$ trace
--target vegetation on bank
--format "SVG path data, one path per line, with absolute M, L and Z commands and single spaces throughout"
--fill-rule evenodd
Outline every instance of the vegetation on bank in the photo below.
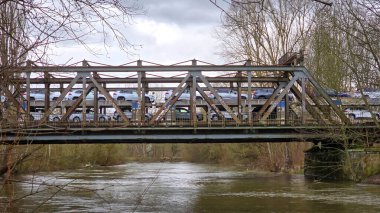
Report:
M 304 162 L 303 151 L 309 148 L 311 145 L 307 143 L 291 143 L 287 144 L 273 143 L 242 144 L 234 143 L 227 143 L 225 144 L 79 144 L 57 145 L 45 145 L 36 151 L 33 155 L 16 166 L 14 170 L 19 173 L 31 173 L 41 171 L 47 171 L 73 169 L 91 166 L 108 166 L 121 164 L 133 161 L 185 161 L 197 163 L 214 163 L 224 165 L 234 165 L 243 166 L 249 169 L 254 169 L 279 172 L 277 171 L 296 172 L 302 169 Z M 27 146 L 17 146 L 17 152 L 22 153 L 36 145 L 29 145 Z

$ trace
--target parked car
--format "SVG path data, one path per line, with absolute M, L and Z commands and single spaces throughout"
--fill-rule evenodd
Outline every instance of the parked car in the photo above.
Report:
M 179 100 L 190 100 L 190 90 L 184 90 L 184 91 L 178 99 Z M 166 100 L 172 95 L 173 91 L 174 90 L 169 90 L 165 92 L 165 100 Z M 203 100 L 203 97 L 201 95 L 197 90 L 196 92 L 196 100 Z
M 78 110 L 73 113 L 73 115 L 72 113 L 68 119 L 69 121 L 80 122 L 83 120 L 82 112 L 81 110 Z M 94 121 L 95 119 L 94 111 L 90 110 L 87 110 L 86 113 L 86 121 Z M 111 117 L 107 115 L 99 113 L 98 114 L 98 120 L 103 122 L 112 120 L 111 119 Z
M 258 89 L 254 90 L 253 97 L 253 99 L 269 99 L 271 97 L 275 90 L 274 88 L 261 88 L 263 89 Z M 292 102 L 295 98 L 294 94 L 290 92 L 288 94 L 290 102 L 291 100 Z
M 115 111 L 113 117 L 113 119 L 119 122 L 123 121 L 122 118 L 117 111 Z M 132 112 L 128 110 L 125 110 L 124 113 L 129 120 L 131 120 L 133 116 Z M 154 116 L 150 113 L 148 113 L 144 115 L 145 119 L 145 121 L 148 121 Z
M 215 112 L 213 110 L 210 115 L 211 120 L 215 121 L 223 119 Z M 228 112 L 223 110 L 224 111 L 220 111 L 222 114 L 225 120 L 233 120 L 232 116 Z M 239 117 L 240 117 L 241 120 L 246 120 L 248 119 L 248 115 L 246 114 L 242 114 L 242 116 L 239 116 L 235 111 L 234 113 L 235 115 Z
M 66 95 L 66 99 L 69 100 L 75 100 L 79 98 L 82 94 L 83 93 L 82 90 L 75 90 L 68 92 L 68 94 Z M 94 91 L 90 91 L 92 92 L 89 92 L 87 96 L 86 95 L 86 100 L 94 100 Z M 102 101 L 106 100 L 106 97 L 104 95 L 99 93 L 97 99 L 100 100 L 104 100 Z
M 191 120 L 191 113 L 188 109 L 184 108 L 176 108 L 175 111 L 176 120 Z M 197 120 L 199 121 L 203 120 L 203 114 L 201 113 L 196 113 Z
M 29 120 L 32 121 L 36 121 L 40 120 L 44 117 L 45 113 L 45 109 L 31 109 L 30 114 Z M 57 114 L 53 114 L 49 115 L 49 121 L 53 121 L 56 122 L 60 120 L 62 116 Z
M 238 98 L 238 92 L 236 90 L 230 89 L 217 89 L 217 91 L 219 95 L 222 99 L 227 100 L 237 100 Z M 248 95 L 246 94 L 240 94 L 242 100 L 243 99 L 248 99 Z M 209 98 L 214 99 L 216 98 L 214 94 L 209 94 Z
M 31 89 L 30 92 L 30 101 L 44 101 L 45 99 L 45 89 L 41 88 L 43 89 Z M 57 100 L 61 94 L 60 92 L 50 92 L 50 100 Z M 26 91 L 23 95 L 23 96 L 26 100 L 27 97 L 27 95 Z
M 265 88 L 261 89 L 258 89 L 254 90 L 253 99 L 269 99 L 272 95 L 274 91 L 274 88 Z
M 133 101 L 137 101 L 138 99 L 138 95 L 136 90 L 130 89 L 125 89 L 117 91 L 116 90 L 113 94 L 112 93 L 113 99 L 118 100 Z M 155 101 L 155 97 L 153 95 L 145 94 L 145 102 L 148 103 L 152 103 Z
M 372 116 L 369 110 L 365 109 L 345 108 L 344 112 L 349 118 L 354 119 L 372 118 Z M 379 119 L 380 121 L 380 113 L 375 111 L 371 112 L 374 114 L 378 121 Z

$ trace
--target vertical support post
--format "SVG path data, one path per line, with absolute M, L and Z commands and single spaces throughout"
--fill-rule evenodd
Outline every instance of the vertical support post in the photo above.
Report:
M 285 121 L 285 125 L 287 125 L 291 122 L 289 122 L 290 117 L 289 119 L 290 115 L 289 112 L 290 108 L 289 93 L 291 90 L 289 90 L 286 95 L 285 98 L 285 119 L 284 117 Z M 286 72 L 285 76 L 286 74 L 286 77 L 290 77 L 289 76 Z
M 194 129 L 195 128 L 197 127 L 197 123 L 196 108 L 196 76 L 193 76 L 192 80 L 192 84 L 190 86 L 190 97 L 191 115 L 192 120 L 193 124 Z
M 237 97 L 238 95 L 237 99 L 238 111 L 237 110 L 238 115 L 241 115 L 242 111 L 242 102 L 241 95 L 242 91 L 241 87 L 241 83 L 239 80 L 237 83 Z M 237 77 L 241 78 L 242 77 L 242 73 L 243 72 L 239 71 L 238 70 Z
M 60 94 L 62 94 L 64 90 L 63 88 L 64 84 L 62 83 L 60 83 Z M 64 112 L 63 108 L 64 110 L 64 108 L 61 102 L 60 112 L 61 116 Z M 56 101 L 58 101 L 57 99 Z
M 26 111 L 27 113 L 26 120 L 29 121 L 30 115 L 29 117 L 30 113 L 30 82 L 31 72 L 26 72 L 27 79 L 26 92 Z M 45 111 L 46 113 L 46 110 Z
M 45 86 L 45 90 L 44 88 L 45 92 L 44 106 L 44 111 L 47 112 L 50 107 L 50 84 L 49 82 L 50 74 L 46 72 L 44 74 Z
M 94 118 L 98 118 L 99 116 L 99 112 L 98 91 L 97 87 L 94 87 L 93 91 L 94 95 L 93 105 L 94 107 Z M 98 119 L 94 119 L 94 122 L 97 123 L 98 123 Z M 96 76 L 98 75 L 94 73 L 94 76 Z
M 191 121 L 193 125 L 194 128 L 198 127 L 197 126 L 196 105 L 196 75 L 195 75 L 191 73 L 192 78 L 192 82 L 190 85 L 190 103 Z M 196 60 L 192 60 L 192 66 L 196 66 L 197 65 L 197 61 Z
M 141 91 L 142 95 L 141 106 L 141 118 L 143 125 L 145 122 L 145 115 L 148 113 L 146 107 L 146 99 L 145 95 L 148 91 L 147 87 L 148 87 L 147 83 L 145 82 L 146 76 L 146 74 L 144 70 L 143 72 L 141 72 L 142 89 Z
M 136 114 L 138 126 L 141 126 L 142 116 L 142 104 L 143 100 L 142 87 L 142 74 L 141 72 L 137 72 L 138 80 L 138 86 L 137 90 L 138 100 L 138 105 Z M 142 66 L 142 61 L 140 60 L 137 61 L 137 66 Z M 144 98 L 145 100 L 145 97 Z
M 289 111 L 290 109 L 290 105 L 289 96 L 290 95 L 286 94 L 285 99 L 285 125 L 288 125 L 289 123 L 290 115 Z
M 86 76 L 83 76 L 82 81 L 82 95 L 83 99 L 82 104 L 82 124 L 84 127 L 86 120 L 86 95 L 87 97 L 86 90 Z M 85 60 L 82 62 L 82 66 L 86 66 L 88 65 L 86 61 Z M 94 120 L 96 120 L 99 118 L 95 117 L 94 116 Z
M 107 109 L 106 111 L 107 108 L 105 107 L 101 108 L 103 109 L 102 113 L 105 114 L 107 113 Z M 107 84 L 105 83 L 103 83 L 103 88 L 107 90 L 108 92 L 107 88 Z M 96 87 L 94 87 L 98 89 L 97 91 L 99 92 L 99 89 Z M 106 99 L 107 101 L 107 98 Z
M 305 77 L 301 78 L 301 83 L 302 91 L 301 95 L 302 95 L 301 105 L 302 109 L 301 112 L 301 116 L 302 124 L 305 124 L 305 120 L 306 108 L 306 99 L 305 82 L 305 78 L 303 78 Z
M 252 92 L 252 84 L 251 86 L 252 78 L 252 73 L 251 71 L 247 71 L 248 81 L 248 92 L 247 90 L 248 98 L 248 121 L 250 126 L 252 126 L 253 122 L 252 124 L 253 117 L 252 119 L 252 97 L 253 99 Z M 248 61 L 247 61 L 246 65 L 250 66 L 250 61 Z M 249 64 L 247 63 L 249 62 Z

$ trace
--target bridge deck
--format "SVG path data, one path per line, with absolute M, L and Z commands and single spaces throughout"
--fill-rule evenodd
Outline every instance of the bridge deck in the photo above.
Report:
M 78 124 L 64 127 L 46 125 L 46 126 L 35 128 L 22 128 L 10 132 L 2 129 L 2 136 L 1 140 L 7 143 L 30 144 L 57 144 L 80 143 L 212 143 L 216 142 L 221 143 L 231 142 L 236 143 L 269 142 L 312 142 L 316 143 L 326 141 L 331 141 L 352 142 L 352 138 L 363 143 L 365 141 L 373 141 L 370 143 L 380 143 L 380 129 L 373 124 L 369 123 L 365 125 L 355 125 L 343 127 L 339 125 L 335 126 L 252 126 L 204 126 L 192 127 L 178 124 L 178 126 L 132 127 L 124 127 L 120 125 L 107 126 L 95 124 L 91 127 L 83 127 Z

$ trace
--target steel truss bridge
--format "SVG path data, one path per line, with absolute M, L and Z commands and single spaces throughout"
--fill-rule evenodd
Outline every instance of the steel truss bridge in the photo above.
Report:
M 44 143 L 185 143 L 212 142 L 274 142 L 307 141 L 315 142 L 328 141 L 368 141 L 379 144 L 380 132 L 377 119 L 350 120 L 339 106 L 326 93 L 305 67 L 291 63 L 273 66 L 253 66 L 249 60 L 238 64 L 215 65 L 196 60 L 192 60 L 171 65 L 161 65 L 139 60 L 119 66 L 109 66 L 86 61 L 68 66 L 37 66 L 30 63 L 22 67 L 3 67 L 1 75 L 1 92 L 7 100 L 2 103 L 1 120 L 1 140 L 5 143 L 35 144 Z M 119 113 L 122 121 L 113 120 L 102 122 L 97 119 L 87 121 L 73 122 L 69 118 L 79 108 L 84 118 L 88 107 L 94 110 L 94 117 L 98 118 L 100 113 Z M 137 101 L 113 99 L 110 92 L 126 88 L 136 90 L 138 97 Z M 273 95 L 266 99 L 253 99 L 253 94 L 256 88 L 274 88 Z M 375 101 L 369 102 L 361 99 L 339 100 L 345 105 L 357 106 L 367 104 L 378 107 L 379 103 Z M 31 88 L 44 88 L 46 97 L 42 101 L 30 99 Z M 174 111 L 176 107 L 187 108 L 190 113 L 187 119 L 179 119 Z M 237 98 L 226 100 L 219 92 L 221 88 L 234 90 Z M 66 100 L 67 94 L 74 89 L 82 89 L 82 95 L 75 100 Z M 44 111 L 40 118 L 33 120 L 29 118 L 37 108 Z M 157 100 L 152 103 L 145 102 L 145 93 L 155 94 Z M 60 95 L 55 101 L 49 101 L 51 91 L 60 91 Z M 189 100 L 179 100 L 184 91 L 190 94 Z M 51 121 L 51 115 L 59 114 L 60 121 Z M 133 111 L 133 118 L 129 117 L 123 112 L 127 109 Z M 86 100 L 86 96 L 91 92 L 95 92 L 93 100 Z M 165 100 L 163 94 L 172 89 L 171 95 Z M 106 100 L 98 100 L 98 93 L 104 95 Z M 200 112 L 203 116 L 201 120 L 196 117 Z M 211 114 L 215 114 L 218 119 L 211 119 Z M 294 94 L 294 100 L 290 100 L 290 93 Z M 152 115 L 146 119 L 147 114 Z

